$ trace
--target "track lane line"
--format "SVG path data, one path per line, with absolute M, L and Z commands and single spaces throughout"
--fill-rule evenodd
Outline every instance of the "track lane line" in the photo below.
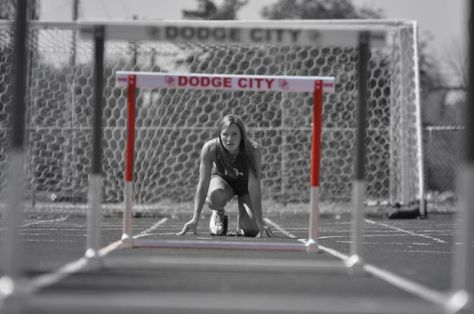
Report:
M 86 267 L 88 263 L 87 258 L 83 257 L 75 261 L 69 263 L 63 266 L 54 272 L 41 275 L 31 280 L 29 284 L 29 293 L 34 292 L 44 287 L 52 285 L 58 282 L 69 275 L 73 273 L 77 272 Z
M 280 232 L 287 236 L 288 238 L 295 239 L 299 239 L 295 235 L 288 231 L 284 229 L 280 226 L 268 218 L 264 218 L 264 221 L 276 229 Z
M 28 289 L 29 292 L 33 292 L 45 287 L 52 285 L 60 281 L 66 277 L 72 274 L 80 271 L 87 268 L 88 264 L 88 260 L 86 257 L 82 257 L 61 267 L 53 272 L 38 276 L 30 281 Z M 113 242 L 99 250 L 99 256 L 104 257 L 121 246 L 121 240 Z M 143 236 L 157 228 L 168 220 L 168 218 L 163 218 L 155 224 L 139 233 L 136 237 Z
M 61 222 L 66 220 L 70 217 L 64 216 L 62 217 L 53 219 L 45 220 L 35 221 L 23 224 L 22 226 L 21 224 L 21 228 L 30 226 L 34 225 L 50 223 Z
M 428 239 L 429 239 L 438 243 L 447 244 L 447 242 L 441 239 L 440 239 L 423 234 L 414 232 L 397 227 L 393 226 L 387 224 L 374 221 L 369 219 L 365 219 L 366 222 L 375 225 L 383 226 L 383 227 L 394 230 L 404 233 L 414 236 L 421 237 Z
M 430 288 L 393 273 L 370 264 L 364 263 L 363 266 L 363 270 L 372 275 L 402 290 L 443 308 L 448 304 L 450 295 Z M 351 257 L 338 251 L 318 244 L 319 248 L 329 254 L 342 260 L 346 263 L 350 260 Z M 279 230 L 285 231 L 284 234 L 292 235 L 295 239 L 297 237 L 287 231 L 282 227 L 273 222 L 271 223 Z M 303 239 L 298 239 L 298 241 L 306 241 Z M 365 219 L 370 223 L 375 222 Z M 418 235 L 420 234 L 413 233 L 413 235 Z M 403 231 L 403 229 L 397 228 Z M 437 240 L 444 241 L 439 239 Z
M 164 218 L 163 218 L 154 224 L 150 227 L 144 230 L 132 238 L 136 239 L 147 236 L 150 233 L 166 222 L 167 222 L 168 218 L 166 217 Z

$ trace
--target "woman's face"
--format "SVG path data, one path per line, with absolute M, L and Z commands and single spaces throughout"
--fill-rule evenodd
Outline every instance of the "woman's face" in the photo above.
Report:
M 232 124 L 222 130 L 220 134 L 221 140 L 224 146 L 229 152 L 233 153 L 237 153 L 239 150 L 239 148 L 241 140 L 241 134 L 240 130 L 237 125 L 233 124 Z

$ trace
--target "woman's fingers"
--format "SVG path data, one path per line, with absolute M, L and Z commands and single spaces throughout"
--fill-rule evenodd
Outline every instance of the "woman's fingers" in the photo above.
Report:
M 268 237 L 274 237 L 273 231 L 272 231 L 270 227 L 266 227 L 265 229 L 265 233 L 266 233 Z
M 275 237 L 275 236 L 273 232 L 270 227 L 266 226 L 264 230 L 265 230 L 266 235 L 269 237 Z
M 179 235 L 184 235 L 189 231 L 190 227 L 186 224 L 185 224 L 182 230 L 178 233 L 176 234 Z
M 188 231 L 192 230 L 193 234 L 196 235 L 197 235 L 197 224 L 192 222 L 187 222 L 184 226 L 182 230 L 176 235 L 185 235 Z

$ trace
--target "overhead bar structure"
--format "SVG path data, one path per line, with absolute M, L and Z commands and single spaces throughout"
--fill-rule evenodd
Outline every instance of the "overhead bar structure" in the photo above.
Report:
M 122 72 L 117 72 L 117 86 L 128 87 L 128 120 L 125 183 L 125 201 L 122 243 L 126 246 L 137 247 L 225 249 L 230 250 L 237 249 L 275 251 L 316 252 L 318 248 L 319 157 L 320 147 L 322 100 L 323 93 L 333 93 L 335 89 L 334 77 L 265 76 L 223 75 L 133 72 Z M 142 87 L 157 88 L 174 88 L 267 91 L 288 91 L 313 93 L 313 112 L 310 178 L 311 196 L 311 213 L 308 239 L 303 242 L 229 241 L 147 240 L 133 237 L 131 228 L 133 204 L 133 153 L 134 123 L 130 116 L 134 115 L 136 88 Z M 135 23 L 132 27 L 126 23 L 111 23 L 105 26 L 93 22 L 77 24 L 82 36 L 94 39 L 95 49 L 95 97 L 93 146 L 89 193 L 88 233 L 86 257 L 92 260 L 100 259 L 98 252 L 100 245 L 99 231 L 100 225 L 100 211 L 102 183 L 101 178 L 101 147 L 102 93 L 104 41 L 108 39 L 135 40 L 197 41 L 202 40 L 251 42 L 255 44 L 277 44 L 281 43 L 325 45 L 342 44 L 361 48 L 360 55 L 367 58 L 363 49 L 369 49 L 368 43 L 375 45 L 385 40 L 385 31 L 371 31 L 367 42 L 362 41 L 367 35 L 364 30 L 371 25 L 351 30 L 325 30 L 321 32 L 307 29 L 304 23 L 292 28 L 279 21 L 265 27 L 248 27 L 236 32 L 231 23 L 219 22 L 208 28 L 193 28 L 191 23 L 172 28 L 174 24 L 159 23 L 153 26 L 142 25 Z M 352 233 L 355 245 L 350 249 L 356 265 L 363 261 L 361 251 L 362 223 L 361 204 L 365 197 L 364 182 L 353 193 L 357 211 Z M 19 257 L 18 253 L 13 251 L 9 261 L 2 264 L 9 269 L 0 283 L 0 288 L 12 288 L 4 278 L 17 278 L 20 269 L 10 261 L 17 261 Z M 25 94 L 25 82 L 15 81 L 14 103 L 19 118 L 24 112 L 24 105 L 21 100 Z M 17 249 L 16 242 L 18 238 L 18 216 L 9 219 L 15 228 L 11 232 L 12 238 L 7 238 L 7 250 L 1 251 L 2 255 L 12 249 Z M 22 45 L 22 29 L 26 24 L 21 23 L 20 15 L 24 8 L 21 4 L 27 2 L 19 0 L 17 37 L 18 43 L 15 47 L 16 52 L 26 51 Z M 472 264 L 472 247 L 465 245 L 458 261 L 464 269 Z M 454 285 L 459 292 L 470 291 L 472 297 L 472 276 L 467 280 L 463 280 L 461 275 Z M 360 102 L 359 107 L 359 128 L 365 127 L 364 90 L 359 90 Z M 18 189 L 9 200 L 10 208 L 7 214 L 20 207 L 21 194 Z M 474 160 L 470 154 L 466 163 L 469 170 L 468 187 L 474 185 L 472 166 Z M 83 300 L 64 300 L 62 294 L 57 300 L 67 305 L 74 304 L 92 306 Z M 23 56 L 14 63 L 19 68 L 15 72 L 18 79 L 25 70 Z M 472 226 L 464 225 L 463 239 L 472 240 Z M 357 167 L 363 167 L 364 150 L 358 147 Z M 362 86 L 367 79 L 367 71 L 361 66 L 359 79 Z M 18 141 L 13 141 L 19 149 L 19 157 L 23 157 L 23 141 L 20 136 Z M 365 132 L 362 128 L 358 132 L 358 145 L 363 145 Z M 13 164 L 13 173 L 17 175 L 23 171 L 19 164 Z M 471 211 L 466 211 L 468 218 L 472 220 L 472 202 L 470 202 Z M 281 32 L 270 31 L 276 25 L 281 26 Z M 363 172 L 357 172 L 354 179 L 361 179 Z M 472 86 L 469 100 L 472 114 Z M 466 200 L 472 200 L 472 194 L 466 193 Z M 468 275 L 473 272 L 468 268 L 462 275 Z M 98 298 L 97 304 L 103 305 L 103 298 Z M 471 61 L 471 85 L 473 74 Z M 149 300 L 155 300 L 155 296 L 149 296 Z M 348 308 L 352 307 L 355 302 L 350 302 Z M 470 122 L 474 121 L 470 113 Z M 35 301 L 35 295 L 30 300 Z M 53 302 L 55 307 L 59 302 Z M 20 124 L 15 127 L 24 127 Z
M 292 21 L 253 21 L 249 23 L 242 21 L 206 21 L 206 25 L 196 25 L 195 21 L 179 21 L 179 25 L 174 21 L 156 21 L 151 25 L 145 22 L 108 22 L 105 29 L 105 36 L 111 40 L 118 40 L 183 42 L 242 43 L 261 45 L 283 45 L 281 44 L 324 46 L 345 46 L 358 47 L 359 32 L 370 30 L 371 39 L 375 45 L 384 45 L 386 41 L 386 31 L 373 23 L 358 24 L 354 23 L 350 29 L 338 27 L 330 24 L 319 23 L 312 20 L 310 21 L 300 21 L 296 24 Z M 94 33 L 94 27 L 98 24 L 93 21 L 85 21 L 80 23 L 80 36 L 84 38 L 92 38 Z M 319 27 L 315 31 L 315 25 Z

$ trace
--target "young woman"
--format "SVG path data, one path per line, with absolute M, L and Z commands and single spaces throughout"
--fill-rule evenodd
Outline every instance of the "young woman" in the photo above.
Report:
M 200 157 L 199 178 L 194 201 L 194 214 L 191 220 L 186 223 L 178 235 L 183 235 L 190 231 L 197 235 L 197 227 L 203 207 L 206 201 L 212 211 L 210 222 L 210 235 L 225 235 L 227 231 L 227 218 L 224 207 L 236 194 L 238 198 L 238 207 L 237 234 L 250 237 L 263 236 L 273 236 L 270 228 L 263 222 L 261 199 L 261 186 L 260 182 L 261 174 L 261 155 L 259 145 L 254 141 L 248 138 L 242 121 L 236 115 L 226 115 L 218 123 L 218 136 L 206 142 L 203 146 Z

